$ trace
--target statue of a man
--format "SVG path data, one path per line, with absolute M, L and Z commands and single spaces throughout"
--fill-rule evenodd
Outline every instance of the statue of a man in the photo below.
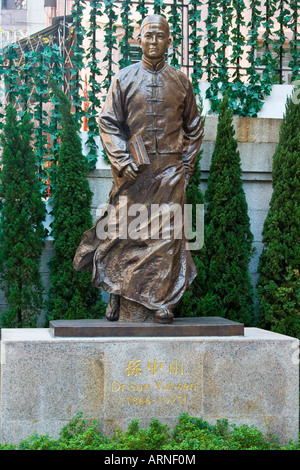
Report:
M 185 236 L 178 238 L 174 236 L 176 219 L 170 217 L 168 237 L 162 236 L 163 228 L 159 223 L 158 233 L 151 237 L 150 224 L 154 221 L 149 208 L 164 205 L 184 207 L 186 188 L 201 146 L 203 127 L 192 86 L 186 75 L 165 62 L 165 54 L 171 42 L 168 23 L 161 15 L 150 15 L 142 21 L 140 39 L 143 55 L 141 62 L 128 66 L 117 73 L 113 79 L 100 118 L 100 133 L 103 146 L 110 161 L 114 180 L 108 203 L 115 209 L 114 220 L 118 220 L 123 209 L 122 204 L 126 201 L 128 218 L 127 228 L 132 220 L 133 207 L 138 203 L 149 210 L 146 224 L 149 228 L 148 237 L 116 236 L 112 238 L 100 239 L 97 228 L 104 219 L 107 227 L 112 223 L 105 211 L 91 229 L 84 233 L 74 259 L 74 267 L 78 270 L 93 269 L 93 284 L 110 293 L 110 300 L 105 314 L 109 321 L 119 320 L 120 301 L 126 300 L 147 310 L 155 322 L 172 324 L 174 308 L 197 274 L 190 252 L 186 248 Z M 129 149 L 129 141 L 136 135 L 141 138 L 150 162 L 141 172 Z

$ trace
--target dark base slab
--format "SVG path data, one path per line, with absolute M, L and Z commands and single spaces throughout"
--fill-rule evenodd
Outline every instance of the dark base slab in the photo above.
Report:
M 165 325 L 156 323 L 144 322 L 146 323 L 116 322 L 110 322 L 105 319 L 71 320 L 55 320 L 50 322 L 50 332 L 55 337 L 126 337 L 130 336 L 141 337 L 163 337 L 186 336 L 236 336 L 244 335 L 244 325 L 236 322 L 219 317 L 197 317 L 195 318 L 175 318 L 173 323 Z

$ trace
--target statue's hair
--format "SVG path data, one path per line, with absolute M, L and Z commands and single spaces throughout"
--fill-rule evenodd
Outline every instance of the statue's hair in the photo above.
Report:
M 153 14 L 144 18 L 141 25 L 140 32 L 142 33 L 143 28 L 149 23 L 161 23 L 165 26 L 168 36 L 170 33 L 169 24 L 164 16 L 157 14 Z

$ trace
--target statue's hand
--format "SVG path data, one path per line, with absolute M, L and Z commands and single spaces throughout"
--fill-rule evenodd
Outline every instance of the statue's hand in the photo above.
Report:
M 130 164 L 126 166 L 122 173 L 122 177 L 127 180 L 133 180 L 137 177 L 138 173 L 138 168 L 135 163 L 130 163 Z

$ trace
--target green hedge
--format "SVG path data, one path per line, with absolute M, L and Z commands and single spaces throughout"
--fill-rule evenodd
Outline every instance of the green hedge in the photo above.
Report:
M 147 430 L 140 427 L 138 420 L 133 420 L 126 431 L 117 430 L 110 439 L 101 432 L 101 423 L 97 421 L 89 422 L 83 419 L 80 412 L 61 430 L 58 440 L 46 435 L 40 435 L 35 434 L 24 440 L 17 446 L 6 444 L 0 446 L 0 450 L 300 450 L 299 442 L 291 442 L 284 446 L 279 445 L 276 438 L 271 435 L 265 438 L 261 431 L 252 426 L 244 425 L 240 426 L 230 425 L 226 419 L 220 420 L 213 426 L 200 418 L 194 418 L 185 413 L 181 415 L 176 426 L 171 433 L 167 425 L 162 424 L 156 419 L 152 420 Z

